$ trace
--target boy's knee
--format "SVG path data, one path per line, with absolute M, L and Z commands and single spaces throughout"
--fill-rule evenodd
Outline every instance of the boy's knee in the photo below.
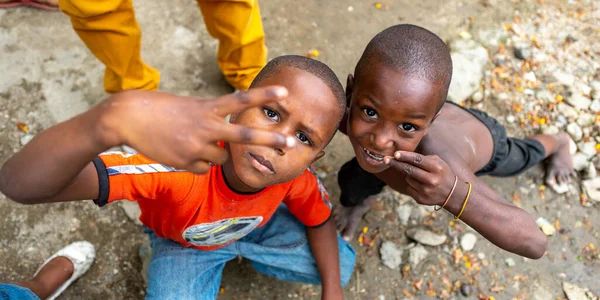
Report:
M 59 7 L 63 12 L 71 17 L 78 18 L 91 18 L 100 16 L 117 10 L 123 1 L 130 1 L 128 0 L 98 0 L 94 1 L 80 0 L 59 0 Z

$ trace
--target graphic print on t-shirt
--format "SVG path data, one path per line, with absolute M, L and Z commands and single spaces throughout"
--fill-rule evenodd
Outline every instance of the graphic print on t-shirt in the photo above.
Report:
M 210 223 L 198 224 L 187 228 L 183 233 L 183 237 L 185 241 L 196 246 L 216 246 L 225 244 L 239 239 L 247 235 L 253 230 L 262 222 L 263 218 L 261 215 L 256 217 L 242 217 L 225 219 Z

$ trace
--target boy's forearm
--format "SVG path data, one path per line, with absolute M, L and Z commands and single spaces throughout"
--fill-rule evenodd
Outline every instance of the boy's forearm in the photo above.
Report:
M 525 210 L 490 199 L 489 195 L 483 192 L 484 188 L 476 184 L 473 188 L 465 209 L 460 219 L 466 223 L 486 238 L 497 246 L 508 251 L 527 257 L 536 259 L 541 257 L 545 253 L 547 246 L 547 238 L 539 229 L 530 215 Z M 456 195 L 448 204 L 446 209 L 454 215 L 459 213 L 463 205 L 468 189 L 468 185 L 464 184 L 457 186 Z
M 341 285 L 339 254 L 339 248 L 336 230 L 334 221 L 330 219 L 326 223 L 319 227 L 315 228 L 307 228 L 307 235 L 309 244 L 317 265 L 321 279 L 323 288 L 322 295 L 323 299 L 342 299 L 343 295 Z
M 115 145 L 110 142 L 114 139 L 114 135 L 106 125 L 105 115 L 108 106 L 104 103 L 67 121 L 56 125 L 40 133 L 4 164 L 0 170 L 0 191 L 13 200 L 27 204 L 38 203 L 59 193 L 69 185 L 85 167 L 100 153 Z

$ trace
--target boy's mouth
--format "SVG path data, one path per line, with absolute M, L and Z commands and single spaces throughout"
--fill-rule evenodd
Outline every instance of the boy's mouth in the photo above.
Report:
M 276 173 L 270 161 L 265 158 L 262 156 L 255 154 L 251 153 L 247 153 L 248 157 L 250 160 L 253 167 L 263 174 L 272 175 Z
M 382 162 L 384 157 L 385 156 L 380 155 L 370 151 L 367 149 L 363 147 L 364 152 L 368 155 L 367 156 L 379 162 Z

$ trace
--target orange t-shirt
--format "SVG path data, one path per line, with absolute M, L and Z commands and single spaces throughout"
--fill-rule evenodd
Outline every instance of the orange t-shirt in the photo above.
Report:
M 141 209 L 140 221 L 155 232 L 157 236 L 173 240 L 185 246 L 205 250 L 217 249 L 243 237 L 256 228 L 265 225 L 281 203 L 285 203 L 289 210 L 306 226 L 315 227 L 324 223 L 331 217 L 331 208 L 328 195 L 311 168 L 292 181 L 267 187 L 255 194 L 239 194 L 230 189 L 224 179 L 221 166 L 212 166 L 209 173 L 201 175 L 194 174 L 156 163 L 139 154 L 129 154 L 118 152 L 106 152 L 93 161 L 99 174 L 100 190 L 99 198 L 94 201 L 99 206 L 121 199 L 137 201 Z

